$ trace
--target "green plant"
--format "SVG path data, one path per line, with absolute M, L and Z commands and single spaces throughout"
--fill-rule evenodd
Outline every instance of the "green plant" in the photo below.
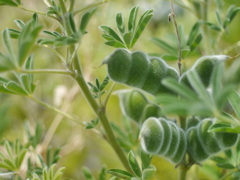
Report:
M 179 171 L 178 180 L 187 180 L 187 173 L 192 174 L 193 165 L 203 171 L 212 168 L 218 168 L 215 173 L 212 169 L 208 179 L 224 179 L 239 178 L 240 171 L 239 164 L 240 145 L 239 141 L 240 125 L 240 106 L 239 83 L 239 64 L 237 60 L 240 56 L 232 51 L 239 47 L 239 43 L 222 50 L 227 33 L 231 31 L 231 24 L 238 13 L 240 8 L 230 4 L 227 11 L 222 0 L 184 1 L 174 2 L 192 13 L 199 19 L 194 22 L 187 35 L 183 25 L 179 26 L 173 5 L 174 1 L 170 0 L 168 21 L 173 23 L 174 33 L 168 33 L 167 39 L 152 38 L 152 42 L 164 51 L 160 53 L 146 53 L 150 49 L 138 50 L 137 42 L 153 16 L 153 10 L 147 10 L 138 18 L 139 7 L 133 7 L 130 11 L 127 25 L 121 12 L 116 15 L 116 26 L 117 32 L 109 26 L 103 25 L 99 26 L 107 45 L 117 48 L 104 59 L 97 59 L 107 66 L 107 74 L 96 76 L 93 72 L 89 78 L 84 66 L 88 62 L 81 47 L 87 43 L 84 38 L 90 29 L 88 25 L 92 17 L 98 18 L 96 7 L 110 1 L 104 0 L 86 5 L 82 2 L 71 0 L 43 0 L 47 12 L 41 12 L 26 8 L 24 3 L 20 0 L 0 0 L 0 6 L 8 6 L 33 13 L 32 18 L 27 22 L 18 19 L 14 21 L 18 28 L 7 28 L 2 31 L 2 43 L 5 49 L 0 54 L 0 92 L 5 94 L 22 96 L 58 114 L 53 121 L 47 123 L 48 128 L 46 133 L 40 117 L 37 125 L 33 126 L 29 124 L 25 125 L 26 139 L 18 137 L 16 141 L 5 140 L 1 142 L 0 167 L 5 171 L 0 173 L 0 177 L 7 178 L 35 180 L 55 180 L 67 178 L 63 174 L 71 169 L 70 164 L 62 165 L 59 161 L 62 154 L 69 152 L 71 148 L 52 143 L 54 147 L 49 146 L 62 119 L 66 118 L 76 124 L 77 134 L 81 134 L 79 129 L 83 129 L 105 140 L 111 146 L 122 165 L 121 167 L 103 166 L 98 175 L 89 167 L 82 168 L 82 177 L 88 180 L 126 179 L 137 180 L 164 179 L 164 174 L 157 174 L 161 167 L 154 161 L 158 156 L 163 157 L 170 161 Z M 83 101 L 76 105 L 75 93 L 69 90 L 64 96 L 69 98 L 68 105 L 62 106 L 58 104 L 50 105 L 48 96 L 41 98 L 37 81 L 39 74 L 61 75 L 71 79 L 65 82 L 66 87 L 70 81 L 77 85 L 93 113 L 91 117 L 87 116 L 87 112 Z M 37 55 L 37 50 L 48 49 L 60 62 L 55 63 L 51 62 L 47 65 L 53 65 L 52 69 L 46 68 L 36 69 L 39 65 L 41 57 Z M 121 90 L 117 92 L 120 101 L 121 117 L 118 122 L 118 115 L 111 112 L 108 108 L 111 101 L 112 93 L 118 82 L 121 88 L 127 86 L 128 90 Z M 43 89 L 47 89 L 47 85 L 56 86 L 53 76 L 49 76 L 50 84 L 44 84 Z M 209 14 L 212 9 L 216 9 L 216 20 L 209 19 Z M 76 115 L 67 112 L 71 103 Z M 64 130 L 68 132 L 68 122 L 64 121 Z M 1 117 L 7 116 L 0 110 Z M 75 142 L 82 142 L 79 136 Z M 199 173 L 197 178 L 201 179 L 203 175 Z M 51 28 L 46 24 L 55 24 Z M 45 23 L 38 16 L 43 16 Z M 46 55 L 47 59 L 51 60 L 50 55 Z M 237 63 L 236 69 L 232 67 Z M 39 115 L 43 115 L 41 109 Z

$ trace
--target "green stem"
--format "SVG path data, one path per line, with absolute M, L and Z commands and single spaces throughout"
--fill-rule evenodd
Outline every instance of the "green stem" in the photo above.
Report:
M 70 65 L 70 67 L 76 74 L 71 76 L 76 80 L 76 81 L 85 97 L 93 110 L 98 117 L 102 124 L 106 134 L 106 137 L 117 155 L 124 166 L 129 172 L 133 172 L 132 171 L 128 163 L 127 157 L 125 155 L 123 151 L 117 141 L 111 127 L 105 112 L 105 107 L 100 107 L 97 103 L 95 99 L 94 99 L 84 78 L 82 72 L 79 58 L 77 53 L 75 53 L 76 49 L 75 50 L 75 45 L 71 45 L 70 47 L 69 45 L 69 52 L 71 57 L 72 55 L 72 61 Z M 63 24 L 67 35 L 71 34 L 71 30 L 67 19 L 65 19 L 65 14 L 68 13 L 64 4 L 63 0 L 59 0 L 60 4 L 60 8 L 63 16 Z
M 36 11 L 37 10 L 28 9 L 22 6 L 18 6 L 20 9 L 28 12 L 35 13 L 41 15 L 47 16 L 52 18 L 56 20 L 59 20 L 57 17 L 50 15 L 45 14 L 47 13 Z
M 66 64 L 65 59 L 63 56 L 54 49 L 49 46 L 45 45 L 42 46 L 48 49 L 54 53 L 58 58 L 59 56 L 59 58 L 63 64 Z
M 77 119 L 71 115 L 64 112 L 59 109 L 48 104 L 32 96 L 28 96 L 30 99 L 43 106 L 58 113 L 71 120 L 78 124 L 80 124 L 80 125 L 85 127 L 85 124 L 81 122 Z
M 181 71 L 181 67 L 182 65 L 181 63 L 182 55 L 181 44 L 181 40 L 178 27 L 175 15 L 173 4 L 173 0 L 170 0 L 170 2 L 171 12 L 169 16 L 170 18 L 171 21 L 172 19 L 174 26 L 178 42 L 178 66 L 180 77 L 182 73 Z
M 75 2 L 75 0 L 70 0 L 69 12 L 72 12 L 74 8 Z
M 99 5 L 109 2 L 111 0 L 102 0 L 102 1 L 94 3 L 91 4 L 83 8 L 79 9 L 75 11 L 74 10 L 74 15 L 77 15 L 75 14 L 80 13 L 88 9 L 96 7 Z
M 187 172 L 189 168 L 187 167 L 183 164 L 178 167 L 179 169 L 178 180 L 186 180 L 186 178 Z
M 74 73 L 70 71 L 66 70 L 49 69 L 48 69 L 35 69 L 31 70 L 18 70 L 18 72 L 23 73 L 27 73 L 31 74 L 38 73 L 58 74 L 68 75 L 72 76 Z
M 105 107 L 100 108 L 93 97 L 82 75 L 78 75 L 77 77 L 74 77 L 77 82 L 90 105 L 95 113 L 99 118 L 104 128 L 105 132 L 107 136 L 108 141 L 111 145 L 114 150 L 118 156 L 122 163 L 129 172 L 133 172 L 132 171 L 129 165 L 126 157 L 124 153 L 118 143 L 113 132 L 105 112 Z

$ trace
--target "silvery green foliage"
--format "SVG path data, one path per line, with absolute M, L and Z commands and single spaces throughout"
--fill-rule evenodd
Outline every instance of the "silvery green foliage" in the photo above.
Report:
M 162 156 L 170 160 L 172 163 L 177 164 L 181 162 L 186 152 L 187 144 L 186 136 L 184 131 L 180 128 L 177 125 L 177 124 L 171 121 L 170 121 L 163 118 L 156 119 L 158 118 L 150 118 L 145 121 L 143 125 L 140 133 L 140 137 L 141 145 L 144 151 L 150 154 L 153 154 Z

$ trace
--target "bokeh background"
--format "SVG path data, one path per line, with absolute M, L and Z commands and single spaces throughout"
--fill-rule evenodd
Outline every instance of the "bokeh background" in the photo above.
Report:
M 97 174 L 103 166 L 110 168 L 122 168 L 122 166 L 109 144 L 100 136 L 90 130 L 86 130 L 72 121 L 61 116 L 50 110 L 45 108 L 26 98 L 12 95 L 0 94 L 0 140 L 8 139 L 13 141 L 17 138 L 23 142 L 27 139 L 24 130 L 24 124 L 28 124 L 33 129 L 38 123 L 42 124 L 44 133 L 42 146 L 39 147 L 39 151 L 45 146 L 49 145 L 55 148 L 62 147 L 61 154 L 62 158 L 57 165 L 66 167 L 64 179 L 84 179 L 82 173 L 82 167 L 86 166 L 93 172 Z M 113 0 L 97 7 L 97 10 L 90 22 L 87 29 L 88 33 L 82 40 L 78 53 L 80 57 L 84 74 L 87 81 L 94 81 L 97 76 L 102 81 L 107 73 L 105 66 L 99 67 L 103 59 L 112 52 L 115 48 L 105 45 L 98 26 L 103 25 L 108 25 L 116 30 L 115 17 L 117 13 L 121 12 L 126 20 L 132 7 L 139 6 L 141 13 L 149 9 L 154 9 L 154 16 L 144 31 L 141 37 L 132 50 L 139 50 L 149 53 L 160 54 L 165 52 L 151 41 L 152 37 L 160 38 L 171 43 L 176 47 L 177 45 L 175 32 L 172 23 L 168 23 L 168 15 L 170 12 L 170 2 L 163 0 Z M 35 74 L 34 78 L 37 83 L 37 87 L 34 96 L 75 116 L 82 122 L 88 122 L 93 119 L 95 119 L 95 115 L 81 93 L 77 85 L 71 78 L 61 75 Z M 17 18 L 27 22 L 34 13 L 24 11 L 20 9 L 6 6 L 0 6 L 0 31 L 6 28 L 17 28 L 13 21 Z M 63 69 L 65 67 L 55 55 L 47 49 L 43 47 L 36 47 L 34 50 L 35 57 L 34 68 Z M 240 15 L 237 16 L 229 27 L 228 32 L 224 33 L 219 44 L 219 52 L 215 53 L 222 53 L 226 49 L 240 42 Z M 166 160 L 160 157 L 154 157 L 152 162 L 157 168 L 156 176 L 152 179 L 163 179 L 174 180 L 177 176 L 177 171 L 173 165 Z M 178 24 L 183 26 L 186 37 L 194 24 L 199 19 L 193 13 L 179 6 L 175 6 L 176 16 Z M 120 109 L 118 97 L 113 94 L 110 98 L 107 107 L 107 114 L 110 120 L 121 126 L 122 115 Z M 195 167 L 191 169 L 189 179 L 214 179 L 214 171 L 219 171 L 206 164 L 203 168 Z M 23 0 L 23 6 L 29 9 L 46 12 L 46 7 L 42 0 Z M 39 20 L 45 29 L 52 31 L 58 29 L 58 24 L 49 18 L 40 15 Z M 188 68 L 199 56 L 197 53 L 183 60 L 184 68 Z M 224 0 L 224 13 L 231 4 L 240 6 L 240 0 Z M 213 0 L 209 14 L 209 18 L 212 22 L 216 22 L 214 1 Z M 92 0 L 77 1 L 76 9 L 80 8 L 97 1 Z M 130 88 L 123 85 L 117 84 L 114 90 Z M 172 67 L 177 67 L 177 61 L 167 61 Z M 56 50 L 63 55 L 67 55 L 63 47 Z M 0 37 L 0 52 L 4 51 L 3 48 L 2 37 Z M 194 176 L 195 172 L 200 172 L 201 178 Z M 203 48 L 205 39 L 200 44 Z M 75 19 L 78 21 L 82 14 Z M 201 54 L 208 54 L 202 50 Z M 237 47 L 235 53 L 239 53 Z M 107 90 L 111 87 L 107 85 Z

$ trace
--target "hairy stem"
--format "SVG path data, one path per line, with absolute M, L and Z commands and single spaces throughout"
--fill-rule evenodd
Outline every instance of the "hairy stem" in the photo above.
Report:
M 75 75 L 71 75 L 76 81 L 85 97 L 93 110 L 98 117 L 102 124 L 106 134 L 106 137 L 108 141 L 121 161 L 124 166 L 128 171 L 132 172 L 132 171 L 128 163 L 127 157 L 125 155 L 123 151 L 117 141 L 111 127 L 105 112 L 105 107 L 100 107 L 97 103 L 95 99 L 94 99 L 84 78 L 83 75 L 81 68 L 80 60 L 76 52 L 76 50 L 75 45 L 70 45 L 69 47 L 69 51 L 71 58 L 70 66 L 71 70 L 75 72 Z M 59 0 L 60 4 L 60 8 L 62 13 L 63 21 L 63 25 L 65 29 L 67 35 L 71 35 L 71 31 L 68 20 L 65 18 L 67 13 L 68 13 L 64 4 L 63 0 Z
M 174 26 L 178 42 L 178 66 L 180 77 L 182 73 L 181 70 L 181 65 L 182 67 L 181 61 L 182 57 L 181 44 L 181 40 L 178 27 L 175 15 L 173 4 L 173 0 L 170 0 L 171 13 L 169 15 L 170 20 L 172 21 Z

